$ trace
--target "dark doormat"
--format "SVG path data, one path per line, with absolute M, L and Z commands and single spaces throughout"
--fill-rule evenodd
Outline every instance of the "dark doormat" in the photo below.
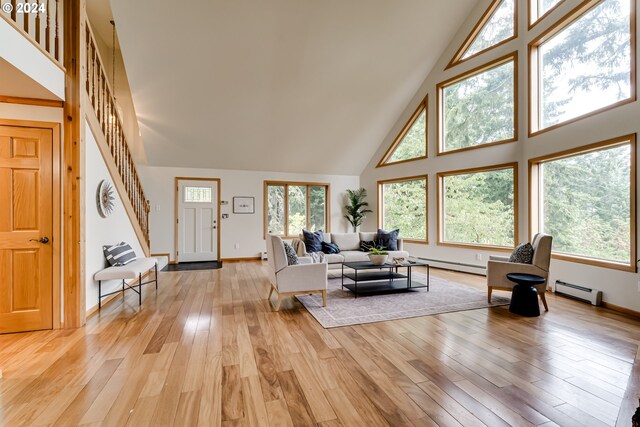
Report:
M 168 272 L 177 271 L 184 271 L 205 270 L 209 270 L 218 269 L 222 267 L 222 262 L 214 261 L 206 261 L 202 262 L 186 262 L 175 264 L 168 264 L 162 271 Z

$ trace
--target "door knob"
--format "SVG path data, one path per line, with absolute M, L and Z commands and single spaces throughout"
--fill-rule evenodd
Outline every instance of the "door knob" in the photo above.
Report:
M 30 239 L 30 241 L 33 241 L 41 243 L 46 244 L 49 242 L 49 238 L 45 236 L 39 239 Z

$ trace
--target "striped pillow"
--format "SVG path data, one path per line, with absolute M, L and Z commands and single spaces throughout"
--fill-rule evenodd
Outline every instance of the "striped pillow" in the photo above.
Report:
M 136 256 L 134 251 L 129 244 L 122 242 L 112 246 L 103 246 L 104 253 L 107 260 L 111 266 L 123 266 L 135 260 Z

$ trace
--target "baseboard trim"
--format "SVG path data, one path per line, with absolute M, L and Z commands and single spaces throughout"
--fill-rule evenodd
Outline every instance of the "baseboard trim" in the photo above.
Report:
M 103 298 L 102 303 L 102 309 L 103 309 L 117 298 L 122 298 L 122 292 L 116 293 Z M 95 305 L 86 310 L 86 318 L 87 320 L 94 315 L 99 311 L 97 302 Z M 142 277 L 142 281 L 151 275 L 156 273 L 152 270 L 148 270 Z M 131 282 L 127 282 L 129 286 L 133 287 L 137 284 L 139 279 L 136 279 Z
M 640 312 L 630 309 L 613 304 L 602 301 L 601 303 L 601 307 L 617 312 L 625 314 L 634 317 L 640 318 Z
M 261 256 L 255 256 L 253 257 L 247 257 L 227 258 L 223 258 L 219 261 L 224 262 L 234 262 L 253 261 L 257 261 L 261 260 Z

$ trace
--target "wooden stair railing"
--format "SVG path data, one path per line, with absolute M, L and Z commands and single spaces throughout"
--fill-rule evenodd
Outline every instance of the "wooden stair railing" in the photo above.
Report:
M 63 17 L 62 12 L 62 2 L 59 0 L 0 0 L 0 16 L 11 24 L 57 64 L 62 68 L 61 59 L 61 51 L 60 49 L 62 42 L 61 38 Z
M 150 205 L 145 196 L 141 182 L 123 130 L 122 120 L 118 111 L 111 87 L 107 79 L 107 75 L 97 47 L 93 33 L 87 20 L 86 23 L 86 58 L 85 87 L 89 101 L 92 106 L 105 139 L 109 150 L 134 211 L 137 221 L 149 246 L 149 217 Z

